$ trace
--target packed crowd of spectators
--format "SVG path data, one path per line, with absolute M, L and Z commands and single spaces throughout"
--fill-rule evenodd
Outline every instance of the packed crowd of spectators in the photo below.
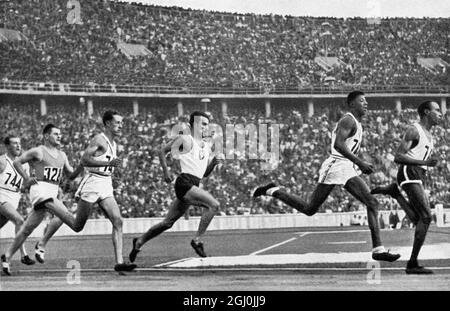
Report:
M 116 109 L 125 117 L 123 134 L 118 143 L 119 154 L 124 164 L 115 171 L 114 181 L 116 198 L 125 217 L 143 217 L 164 216 L 175 195 L 172 186 L 164 182 L 157 153 L 162 144 L 170 138 L 170 130 L 174 124 L 187 121 L 187 116 L 194 108 L 186 106 L 185 116 L 178 117 L 173 109 L 154 106 L 141 107 L 139 115 L 135 116 L 128 105 L 96 104 L 93 117 L 86 116 L 84 107 L 61 105 L 49 105 L 47 116 L 40 116 L 39 109 L 34 105 L 15 103 L 3 103 L 0 107 L 1 138 L 13 132 L 21 136 L 24 149 L 32 148 L 42 141 L 41 128 L 50 121 L 60 127 L 63 135 L 62 148 L 67 154 L 71 163 L 76 166 L 91 136 L 102 130 L 101 113 L 108 108 Z M 223 215 L 274 213 L 295 213 L 296 211 L 278 201 L 268 197 L 253 201 L 250 197 L 251 190 L 256 186 L 271 181 L 275 181 L 290 191 L 306 198 L 316 186 L 320 166 L 330 152 L 331 132 L 339 115 L 326 110 L 320 110 L 311 118 L 299 109 L 275 109 L 270 119 L 265 118 L 264 110 L 259 106 L 247 106 L 243 103 L 229 106 L 229 115 L 223 117 L 215 105 L 209 108 L 215 122 L 225 129 L 224 124 L 257 124 L 261 122 L 280 125 L 280 161 L 269 170 L 264 167 L 265 161 L 248 159 L 248 153 L 246 159 L 227 159 L 222 167 L 218 167 L 212 175 L 203 181 L 203 186 L 217 198 L 221 205 L 219 213 Z M 372 110 L 364 120 L 364 140 L 360 154 L 375 165 L 376 173 L 364 177 L 371 188 L 394 181 L 397 166 L 393 161 L 395 151 L 405 127 L 418 117 L 415 111 L 404 111 L 398 114 L 390 110 Z M 450 155 L 446 140 L 450 133 L 450 120 L 447 113 L 444 123 L 434 128 L 435 142 L 434 154 L 439 160 L 439 164 L 428 177 L 428 186 L 432 205 L 439 203 L 448 204 L 450 200 Z M 330 211 L 334 212 L 364 210 L 363 206 L 338 186 L 321 208 L 320 212 Z M 65 190 L 63 198 L 70 207 L 74 202 L 73 196 L 81 176 Z M 379 195 L 380 208 L 388 210 L 398 208 L 394 200 Z M 169 155 L 169 162 L 173 175 L 180 171 L 178 163 Z M 25 197 L 21 204 L 24 214 L 30 207 L 29 200 Z M 202 209 L 194 207 L 188 212 L 192 215 L 198 215 Z M 97 209 L 92 217 L 102 216 Z
M 29 39 L 29 43 L 0 42 L 0 50 L 2 61 L 0 68 L 0 79 L 12 81 L 31 81 L 77 83 L 85 84 L 96 83 L 145 85 L 246 87 L 263 88 L 300 88 L 323 83 L 327 76 L 333 76 L 338 84 L 407 85 L 441 85 L 450 83 L 450 76 L 445 67 L 433 73 L 417 64 L 417 57 L 440 57 L 448 62 L 449 32 L 450 22 L 449 18 L 429 19 L 404 18 L 384 19 L 377 25 L 360 18 L 344 19 L 280 16 L 244 15 L 133 4 L 111 1 L 81 1 L 80 16 L 82 24 L 69 24 L 67 17 L 74 7 L 67 8 L 67 0 L 3 1 L 5 17 L 1 22 L 3 27 L 19 31 Z M 128 58 L 116 47 L 119 42 L 143 44 L 150 51 L 151 55 Z M 314 60 L 315 56 L 337 56 L 345 64 L 326 73 Z
M 327 77 L 334 77 L 337 85 L 449 85 L 450 75 L 444 67 L 433 73 L 417 64 L 417 57 L 439 57 L 448 62 L 450 18 L 418 19 L 405 18 L 383 19 L 375 25 L 362 18 L 343 19 L 224 13 L 97 0 L 80 2 L 80 23 L 70 24 L 66 16 L 75 9 L 65 0 L 2 1 L 0 27 L 19 31 L 29 40 L 17 42 L 0 40 L 0 80 L 5 81 L 33 81 L 58 83 L 156 85 L 186 87 L 209 86 L 265 88 L 301 88 L 324 83 Z M 164 215 L 174 196 L 173 190 L 162 179 L 157 150 L 168 138 L 173 124 L 187 120 L 187 115 L 195 106 L 187 105 L 184 117 L 177 117 L 176 109 L 155 106 L 141 107 L 143 112 L 135 116 L 127 106 L 96 103 L 93 117 L 86 115 L 86 107 L 49 104 L 47 116 L 41 116 L 35 105 L 3 103 L 0 107 L 0 133 L 3 137 L 12 131 L 21 135 L 25 149 L 41 141 L 40 129 L 48 122 L 56 123 L 63 131 L 63 148 L 73 164 L 77 164 L 90 137 L 102 128 L 99 112 L 112 107 L 125 115 L 124 136 L 120 138 L 119 153 L 123 155 L 123 167 L 117 169 L 115 176 L 116 196 L 125 217 L 148 217 Z M 329 111 L 319 111 L 311 118 L 297 107 L 283 108 L 274 107 L 271 118 L 267 120 L 261 106 L 229 105 L 229 115 L 224 117 L 212 107 L 213 122 L 220 124 L 244 124 L 263 122 L 280 124 L 280 162 L 271 170 L 263 169 L 262 160 L 228 160 L 202 185 L 214 194 L 221 203 L 220 213 L 230 215 L 241 213 L 290 213 L 295 211 L 278 201 L 267 198 L 253 202 L 248 195 L 256 185 L 275 180 L 291 191 L 305 196 L 313 190 L 321 163 L 328 156 L 331 131 L 338 116 Z M 395 148 L 405 127 L 416 117 L 416 112 L 371 111 L 364 124 L 366 138 L 361 152 L 376 165 L 377 172 L 366 178 L 371 187 L 391 182 L 396 176 L 396 166 L 393 162 Z M 444 124 L 436 128 L 436 154 L 442 160 L 429 179 L 431 202 L 449 202 L 450 165 L 446 140 L 450 130 L 448 117 Z M 336 189 L 320 210 L 351 211 L 361 209 L 361 205 L 341 189 Z M 150 51 L 150 55 L 129 58 L 118 49 L 118 42 L 142 44 Z M 314 61 L 315 56 L 337 56 L 342 65 L 327 72 Z M 68 205 L 72 205 L 78 179 L 62 194 Z M 397 206 L 391 199 L 380 197 L 381 207 L 389 209 Z M 179 169 L 175 160 L 168 159 L 175 174 Z M 24 214 L 30 205 L 25 198 L 21 204 Z M 201 209 L 193 208 L 189 213 L 197 215 Z

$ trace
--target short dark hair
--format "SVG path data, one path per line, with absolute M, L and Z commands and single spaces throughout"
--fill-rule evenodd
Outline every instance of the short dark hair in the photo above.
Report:
M 113 120 L 113 116 L 115 115 L 119 115 L 120 114 L 116 111 L 112 110 L 107 110 L 103 115 L 103 116 L 102 120 L 104 125 L 106 126 L 106 122 Z
M 432 109 L 431 104 L 435 101 L 429 100 L 426 101 L 421 103 L 418 107 L 417 111 L 419 115 L 420 119 L 421 118 L 425 116 L 425 111 L 426 109 L 430 110 Z
M 202 116 L 206 118 L 210 121 L 210 116 L 205 112 L 197 111 L 195 111 L 190 115 L 189 124 L 192 128 L 195 120 L 196 115 L 197 116 Z
M 19 136 L 15 135 L 9 135 L 4 139 L 3 143 L 4 141 L 4 145 L 10 145 L 12 137 L 13 138 L 19 138 Z
M 359 96 L 364 95 L 365 95 L 364 92 L 357 90 L 350 92 L 347 97 L 347 105 L 351 105 L 349 104 Z
M 50 134 L 53 128 L 59 128 L 53 124 L 47 124 L 44 128 L 43 130 L 43 134 Z

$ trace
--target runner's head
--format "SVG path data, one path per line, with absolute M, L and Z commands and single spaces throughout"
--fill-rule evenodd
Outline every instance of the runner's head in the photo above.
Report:
M 114 136 L 122 136 L 123 118 L 117 111 L 109 110 L 104 113 L 102 120 L 105 127 L 105 129 L 109 130 L 113 135 Z
M 60 146 L 61 144 L 61 133 L 60 129 L 53 124 L 48 124 L 44 127 L 43 131 L 44 141 L 48 142 L 51 146 L 56 147 Z
M 207 113 L 199 111 L 195 111 L 190 115 L 189 124 L 194 134 L 198 133 L 201 138 L 208 136 L 208 131 L 209 127 L 210 117 Z
M 368 109 L 367 110 L 368 104 L 365 98 L 365 94 L 361 91 L 353 91 L 348 94 L 347 99 L 347 104 L 350 110 L 355 114 L 362 116 L 366 114 Z
M 4 140 L 4 144 L 8 153 L 9 154 L 14 157 L 16 157 L 20 155 L 22 151 L 21 145 L 21 141 L 20 137 L 13 135 L 8 135 Z
M 439 104 L 437 102 L 429 100 L 424 102 L 420 104 L 417 110 L 420 118 L 421 120 L 426 119 L 428 119 L 431 125 L 436 125 L 440 122 L 442 118 L 442 114 L 440 110 Z

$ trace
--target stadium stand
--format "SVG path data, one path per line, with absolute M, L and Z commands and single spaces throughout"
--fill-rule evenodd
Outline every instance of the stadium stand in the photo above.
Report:
M 0 79 L 2 83 L 17 82 L 42 82 L 42 88 L 65 83 L 84 85 L 104 84 L 109 85 L 152 85 L 168 87 L 215 87 L 244 88 L 289 88 L 300 89 L 323 84 L 331 76 L 337 85 L 371 85 L 384 87 L 437 86 L 450 84 L 450 76 L 445 66 L 433 72 L 417 63 L 418 58 L 438 58 L 448 63 L 450 18 L 405 18 L 383 19 L 376 25 L 359 18 L 342 19 L 225 13 L 123 3 L 115 1 L 82 1 L 81 24 L 69 24 L 66 19 L 69 9 L 65 0 L 2 1 L 5 17 L 0 26 L 4 31 L 13 30 L 16 35 L 0 39 Z M 84 107 L 48 103 L 48 116 L 42 117 L 33 105 L 7 102 L 0 106 L 1 137 L 19 129 L 25 149 L 34 146 L 40 139 L 39 129 L 49 121 L 62 126 L 64 148 L 73 163 L 77 163 L 90 136 L 99 129 L 100 121 L 98 112 L 110 107 L 119 111 L 127 118 L 119 151 L 127 155 L 124 169 L 118 169 L 116 194 L 124 217 L 143 217 L 162 216 L 174 197 L 162 180 L 156 149 L 167 138 L 170 125 L 187 118 L 178 118 L 174 107 L 143 107 L 144 112 L 134 117 L 129 106 L 97 103 L 94 118 L 87 118 Z M 255 183 L 275 179 L 299 194 L 312 191 L 321 163 L 329 151 L 330 133 L 335 121 L 328 111 L 317 109 L 314 117 L 310 118 L 297 107 L 287 110 L 274 106 L 271 122 L 282 123 L 281 162 L 275 171 L 261 171 L 257 161 L 227 161 L 227 167 L 209 178 L 204 185 L 221 203 L 221 214 L 258 213 L 289 213 L 294 211 L 268 199 L 262 204 L 255 204 L 247 198 Z M 373 155 L 378 172 L 369 177 L 371 186 L 389 182 L 395 173 L 395 166 L 392 161 L 394 150 L 384 146 L 395 146 L 405 125 L 416 117 L 415 111 L 394 115 L 391 110 L 379 111 L 372 110 L 365 125 L 366 135 L 363 152 Z M 449 202 L 448 188 L 450 173 L 448 146 L 445 139 L 450 133 L 448 114 L 445 123 L 435 129 L 438 140 L 436 151 L 443 160 L 430 178 L 432 202 Z M 255 122 L 265 118 L 262 108 L 229 104 L 229 116 L 222 119 L 220 111 L 211 111 L 217 124 Z M 336 190 L 321 210 L 351 211 L 362 207 L 342 191 Z M 341 65 L 326 71 L 313 60 L 319 56 L 336 57 Z M 132 47 L 139 46 L 139 50 L 125 54 L 120 49 L 125 46 Z M 383 207 L 390 209 L 394 203 L 381 197 Z M 30 207 L 25 199 L 21 204 L 24 212 Z M 188 104 L 185 108 L 186 115 L 196 107 Z M 71 204 L 72 190 L 65 199 Z M 199 213 L 199 209 L 192 209 L 191 214 Z
M 438 58 L 448 65 L 448 31 L 450 24 L 449 18 L 427 19 L 398 18 L 386 19 L 375 25 L 362 18 L 344 19 L 280 16 L 274 15 L 244 15 L 122 3 L 114 1 L 83 1 L 81 7 L 82 24 L 69 24 L 66 19 L 71 9 L 67 7 L 67 0 L 22 1 L 3 1 L 5 18 L 1 28 L 18 31 L 28 39 L 29 43 L 22 41 L 0 41 L 0 52 L 4 64 L 0 70 L 0 78 L 4 81 L 39 81 L 87 84 L 91 83 L 104 84 L 162 85 L 189 87 L 202 86 L 284 88 L 288 87 L 297 88 L 324 83 L 331 76 L 337 85 L 350 84 L 394 85 L 449 85 L 450 79 L 447 66 L 441 66 L 433 72 L 418 64 L 418 58 Z M 334 67 L 327 72 L 313 60 L 324 55 L 336 57 L 343 65 Z M 132 57 L 121 52 L 122 44 L 139 45 L 145 56 Z
M 173 110 L 165 109 L 160 106 L 150 106 L 145 108 L 146 112 L 134 117 L 130 105 L 110 104 L 99 105 L 92 118 L 88 118 L 78 107 L 63 105 L 48 106 L 48 116 L 42 116 L 27 104 L 3 104 L 0 108 L 0 121 L 4 126 L 0 133 L 2 137 L 19 129 L 24 148 L 29 148 L 39 143 L 41 136 L 38 130 L 49 121 L 61 126 L 63 134 L 63 148 L 69 156 L 70 163 L 78 163 L 82 151 L 87 145 L 89 138 L 101 128 L 100 112 L 108 108 L 116 109 L 125 116 L 124 134 L 120 141 L 119 152 L 125 157 L 124 167 L 116 171 L 116 194 L 124 217 L 148 217 L 164 215 L 174 196 L 171 188 L 164 183 L 156 149 L 169 138 L 170 127 L 179 120 L 186 121 L 188 115 L 178 118 Z M 320 111 L 311 119 L 299 111 L 285 111 L 279 110 L 269 121 L 280 124 L 280 163 L 275 170 L 265 171 L 261 169 L 259 160 L 227 160 L 226 165 L 208 178 L 203 185 L 221 202 L 221 215 L 272 213 L 289 213 L 296 212 L 269 198 L 256 204 L 248 197 L 254 185 L 270 180 L 276 180 L 296 193 L 308 193 L 313 190 L 321 162 L 326 158 L 329 152 L 331 130 L 335 124 L 326 110 Z M 365 140 L 361 151 L 374 162 L 377 172 L 368 178 L 369 185 L 375 186 L 390 182 L 396 174 L 396 166 L 393 162 L 394 150 L 406 125 L 415 120 L 417 113 L 413 111 L 405 111 L 397 115 L 390 110 L 372 110 L 364 123 L 365 133 Z M 446 139 L 450 132 L 450 119 L 448 114 L 444 123 L 434 129 L 437 140 L 435 154 L 442 160 L 434 173 L 429 177 L 432 204 L 449 202 L 450 161 Z M 245 122 L 257 124 L 258 120 L 265 120 L 263 109 L 251 109 L 240 104 L 230 107 L 231 114 L 225 118 L 220 118 L 220 112 L 212 109 L 213 121 L 222 126 L 226 123 L 236 124 Z M 354 211 L 364 208 L 344 191 L 336 189 L 320 211 Z M 385 198 L 379 198 L 383 202 L 382 207 L 388 210 L 395 207 L 395 203 Z M 71 206 L 74 188 L 66 196 L 66 200 Z M 22 208 L 24 212 L 30 207 L 27 200 L 22 200 Z M 170 161 L 174 173 L 179 169 L 174 161 Z M 198 215 L 200 208 L 190 210 L 191 215 Z

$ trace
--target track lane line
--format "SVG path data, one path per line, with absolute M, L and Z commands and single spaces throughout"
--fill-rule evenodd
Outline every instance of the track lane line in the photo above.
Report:
M 190 258 L 185 258 L 177 260 L 172 261 L 159 264 L 152 266 L 155 267 L 163 267 L 169 265 L 178 263 L 188 260 L 195 258 L 193 257 L 188 257 Z
M 254 252 L 248 255 L 250 256 L 257 255 L 259 254 L 267 251 L 280 246 L 288 243 L 298 239 L 299 238 L 307 235 L 310 232 L 304 232 L 298 237 L 294 237 L 276 244 L 272 245 L 268 247 Z
M 352 233 L 366 232 L 370 232 L 370 230 L 366 229 L 359 229 L 357 230 L 341 230 L 323 231 L 313 231 L 307 232 L 305 233 L 312 234 L 327 234 Z M 304 232 L 295 232 L 295 234 L 302 234 L 306 232 Z M 386 230 L 382 230 L 380 231 L 384 231 Z
M 151 267 L 153 268 L 138 268 L 131 272 L 125 273 L 128 275 L 132 275 L 136 272 L 190 272 L 213 271 L 250 271 L 248 272 L 257 271 L 368 271 L 373 270 L 372 268 L 358 267 L 250 267 L 214 268 L 157 268 Z M 23 275 L 3 276 L 1 277 L 2 282 L 9 280 L 13 280 L 18 277 L 24 276 L 24 274 L 51 273 L 66 273 L 71 271 L 68 269 L 40 269 L 38 270 L 17 270 L 16 273 L 19 273 Z M 112 269 L 84 269 L 81 272 L 103 273 L 107 272 L 118 273 Z M 376 270 L 387 271 L 404 271 L 406 267 L 381 267 Z M 450 270 L 450 266 L 440 266 L 436 267 L 426 267 L 433 270 Z
M 340 230 L 322 231 L 318 231 L 300 232 L 296 232 L 293 234 L 301 234 L 305 233 L 312 234 L 334 234 L 351 233 L 370 232 L 370 230 L 368 229 L 357 229 L 355 230 Z M 384 232 L 389 231 L 393 231 L 393 229 L 382 229 L 379 231 Z
M 354 244 L 365 244 L 368 242 L 366 241 L 339 241 L 335 242 L 327 242 L 327 244 L 337 245 Z

